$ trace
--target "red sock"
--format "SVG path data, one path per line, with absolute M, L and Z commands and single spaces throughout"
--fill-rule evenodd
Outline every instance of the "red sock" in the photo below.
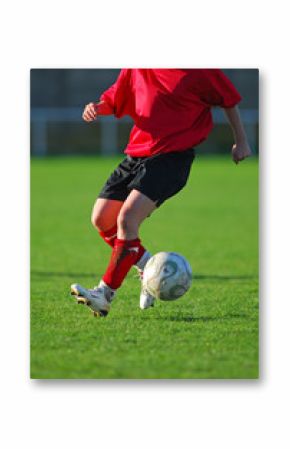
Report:
M 99 231 L 99 235 L 102 237 L 105 242 L 113 248 L 114 246 L 115 240 L 117 236 L 117 225 L 116 223 L 113 227 L 106 231 Z
M 140 239 L 129 240 L 125 240 L 116 238 L 110 261 L 106 271 L 103 277 L 103 280 L 110 288 L 115 289 L 119 288 L 131 267 L 142 257 L 145 251 L 144 247 L 141 244 Z

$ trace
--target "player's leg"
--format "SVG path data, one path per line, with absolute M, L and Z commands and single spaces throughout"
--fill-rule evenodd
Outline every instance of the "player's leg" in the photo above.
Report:
M 133 190 L 124 203 L 119 213 L 117 222 L 118 228 L 118 232 L 111 258 L 106 271 L 102 279 L 113 291 L 119 288 L 131 267 L 136 264 L 140 267 L 140 263 L 145 265 L 150 256 L 141 243 L 139 236 L 139 228 L 141 224 L 156 208 L 155 202 L 137 190 Z
M 94 205 L 91 216 L 91 221 L 94 227 L 98 230 L 99 234 L 107 244 L 113 248 L 115 240 L 117 237 L 117 218 L 120 210 L 123 204 L 123 201 L 114 200 L 103 198 L 98 198 Z M 71 294 L 76 298 L 78 303 L 86 305 L 90 307 L 94 313 L 95 316 L 106 316 L 110 309 L 110 304 L 114 294 L 104 283 L 100 283 L 97 287 L 90 289 L 85 288 L 79 284 L 71 284 Z
M 126 158 L 115 170 L 111 175 L 105 184 L 93 209 L 92 216 L 92 223 L 98 230 L 101 236 L 109 245 L 113 247 L 115 242 L 115 236 L 117 229 L 117 217 L 131 189 L 128 189 L 128 185 L 134 178 L 136 174 L 136 168 L 137 162 L 131 158 Z M 92 289 L 87 289 L 78 284 L 71 285 L 71 294 L 77 299 L 79 303 L 86 304 L 94 311 L 96 315 L 105 315 L 109 312 L 110 304 L 114 295 L 114 291 L 101 280 L 100 284 Z M 138 264 L 145 265 L 144 259 L 149 253 L 144 254 L 143 260 L 138 261 Z
M 99 233 L 106 243 L 113 247 L 117 231 L 117 217 L 124 202 L 128 195 L 127 184 L 131 181 L 133 176 L 130 172 L 130 162 L 125 158 L 117 167 L 109 177 L 103 187 L 93 208 L 91 219 L 93 226 L 98 229 Z M 108 312 L 110 308 L 110 303 L 113 297 L 113 292 L 104 285 L 99 285 L 91 289 L 87 289 L 79 284 L 71 284 L 71 294 L 76 298 L 79 303 L 88 305 L 93 311 L 97 315 L 105 316 Z
M 194 150 L 190 149 L 182 153 L 161 154 L 150 158 L 146 158 L 143 162 L 142 173 L 133 180 L 130 186 L 141 192 L 152 201 L 153 201 L 156 207 L 160 207 L 165 201 L 179 192 L 185 185 L 189 175 L 192 162 L 194 158 Z M 146 309 L 154 305 L 155 298 L 147 292 L 142 283 L 141 287 L 140 302 L 140 309 Z M 144 268 L 147 261 L 150 256 L 146 259 L 146 254 L 136 263 L 142 278 Z M 131 220 L 129 232 L 136 233 L 136 223 Z M 145 257 L 145 264 L 143 259 Z
M 126 157 L 116 168 L 109 177 L 103 187 L 94 205 L 91 217 L 92 225 L 98 230 L 100 235 L 106 243 L 113 247 L 117 231 L 117 218 L 121 208 L 128 195 L 129 191 L 127 187 L 135 175 L 131 172 L 134 170 L 134 164 Z
M 121 209 L 123 205 L 124 201 L 108 199 L 106 198 L 97 198 L 92 210 L 91 219 L 92 225 L 99 231 L 104 231 L 113 226 L 117 223 L 117 218 Z
M 135 264 L 143 269 L 150 255 L 141 244 L 141 242 L 138 236 L 139 227 L 143 220 L 154 211 L 156 207 L 155 203 L 137 190 L 133 190 L 123 204 L 118 215 L 117 221 L 118 225 L 118 236 L 115 240 L 111 257 L 105 273 L 98 287 L 91 289 L 86 289 L 77 283 L 71 286 L 71 293 L 77 298 L 78 302 L 89 306 L 93 311 L 96 316 L 105 316 L 109 313 L 110 305 L 116 291 L 121 285 L 131 267 Z M 100 221 L 97 227 L 102 226 Z M 103 207 L 106 207 L 105 203 L 102 203 Z
M 137 237 L 139 225 L 147 216 L 147 208 L 150 212 L 152 208 L 156 208 L 155 203 L 152 207 L 152 200 L 151 200 L 134 189 L 127 199 L 124 206 L 124 202 L 100 198 L 97 199 L 93 208 L 91 219 L 93 225 L 98 231 L 105 242 L 113 248 L 118 231 L 119 233 L 118 238 L 129 239 L 129 235 L 125 236 L 128 232 Z M 142 273 L 146 263 L 150 256 L 150 254 L 147 250 L 143 258 L 137 262 L 135 267 L 137 268 L 141 279 L 142 277 Z M 144 203 L 146 203 L 144 208 Z
M 117 232 L 118 239 L 130 240 L 138 238 L 140 224 L 156 209 L 156 203 L 148 197 L 139 191 L 135 189 L 133 189 L 122 206 L 118 215 L 117 222 L 118 231 Z
M 95 203 L 92 211 L 91 218 L 92 225 L 98 230 L 99 234 L 106 243 L 112 247 L 114 247 L 114 242 L 117 235 L 117 218 L 122 207 L 124 202 L 123 201 L 115 200 L 104 198 L 98 198 Z

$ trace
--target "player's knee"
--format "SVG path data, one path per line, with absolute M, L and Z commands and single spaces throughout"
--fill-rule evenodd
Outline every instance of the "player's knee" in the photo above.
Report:
M 93 211 L 91 215 L 91 222 L 94 228 L 96 228 L 98 231 L 102 231 L 104 226 L 104 221 L 101 214 L 97 211 L 93 210 Z
M 130 232 L 134 231 L 138 228 L 138 224 L 134 218 L 134 215 L 128 210 L 124 210 L 126 211 L 121 211 L 118 216 L 117 225 L 119 230 L 121 230 L 124 232 Z

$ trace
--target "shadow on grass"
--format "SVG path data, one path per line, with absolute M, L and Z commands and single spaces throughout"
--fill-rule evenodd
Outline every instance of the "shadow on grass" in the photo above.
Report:
M 228 280 L 250 280 L 257 279 L 257 276 L 253 275 L 217 275 L 197 274 L 193 274 L 194 280 Z
M 257 279 L 257 276 L 253 275 L 222 275 L 212 274 L 214 275 L 208 274 L 194 274 L 194 280 L 215 280 L 219 281 L 244 280 L 250 280 Z M 78 272 L 80 273 L 72 272 L 63 272 L 47 271 L 31 270 L 31 276 L 40 277 L 71 277 L 75 278 L 80 277 L 84 277 L 91 278 L 96 276 L 96 273 L 86 273 Z
M 226 315 L 217 317 L 211 316 L 202 316 L 198 317 L 189 315 L 183 316 L 172 316 L 162 317 L 161 319 L 168 321 L 185 322 L 189 323 L 204 322 L 212 322 L 225 321 L 235 319 L 249 319 L 249 316 L 245 314 L 230 314 Z

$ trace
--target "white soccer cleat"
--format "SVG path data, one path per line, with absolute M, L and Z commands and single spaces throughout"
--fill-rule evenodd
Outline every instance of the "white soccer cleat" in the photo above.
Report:
M 137 266 L 135 266 L 138 272 L 141 283 L 141 287 L 140 300 L 139 304 L 141 309 L 143 310 L 154 306 L 154 303 L 155 299 L 144 287 L 142 283 L 143 277 L 143 270 L 142 270 Z
M 113 299 L 115 292 L 103 282 L 101 280 L 100 285 L 92 289 L 87 289 L 83 287 L 79 284 L 71 284 L 71 293 L 77 300 L 77 304 L 82 304 L 88 306 L 96 317 L 100 316 L 104 317 L 108 314 L 110 309 L 110 305 Z
M 138 272 L 140 281 L 141 281 L 141 287 L 140 300 L 139 304 L 141 309 L 143 310 L 154 306 L 154 303 L 155 299 L 152 295 L 147 292 L 142 283 L 143 279 L 143 272 L 146 264 L 151 257 L 151 255 L 147 250 L 142 257 L 137 263 L 135 266 Z
M 150 293 L 146 291 L 142 285 L 140 297 L 140 308 L 143 310 L 154 306 L 154 303 L 155 299 Z

